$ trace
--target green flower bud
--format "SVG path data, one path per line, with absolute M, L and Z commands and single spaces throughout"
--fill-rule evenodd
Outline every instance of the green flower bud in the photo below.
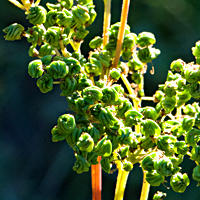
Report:
M 90 60 L 91 61 L 85 64 L 85 70 L 89 75 L 94 76 L 98 76 L 102 73 L 102 69 L 103 69 L 100 61 L 95 58 L 91 57 Z
M 161 131 L 161 129 L 157 123 L 150 119 L 147 119 L 141 122 L 141 133 L 147 137 L 147 138 L 151 136 L 156 137 L 158 137 L 160 135 Z
M 72 147 L 73 147 L 77 144 L 78 140 L 81 135 L 83 131 L 82 129 L 77 128 L 76 127 L 73 131 L 67 134 L 65 134 L 66 136 L 66 140 L 68 144 Z
M 151 138 L 141 137 L 140 140 L 140 147 L 145 150 L 147 150 L 154 147 L 155 145 Z
M 4 29 L 3 30 L 4 33 L 6 33 L 5 37 L 4 35 L 5 40 L 12 41 L 16 40 L 20 40 L 25 29 L 24 28 L 22 25 L 15 23 L 13 24 L 12 24 Z
M 152 186 L 158 186 L 162 183 L 164 182 L 165 177 L 157 173 L 155 169 L 154 171 L 150 172 L 147 172 L 146 175 L 146 181 Z
M 114 105 L 116 101 L 117 101 L 119 97 L 118 93 L 114 88 L 110 87 L 106 87 L 102 89 L 103 96 L 102 99 L 103 103 L 105 103 L 109 105 Z
M 42 76 L 43 72 L 44 72 L 42 64 L 42 61 L 38 59 L 39 60 L 34 60 L 29 63 L 28 67 L 28 71 L 29 75 L 33 78 L 37 78 L 41 76 Z
M 143 76 L 140 72 L 136 72 L 131 75 L 131 79 L 137 84 L 139 85 L 142 81 L 143 80 Z
M 75 42 L 79 42 L 83 41 L 84 38 L 88 35 L 89 31 L 84 28 L 83 26 L 79 26 L 76 30 L 72 35 L 72 37 Z
M 174 146 L 175 150 L 175 153 L 183 155 L 186 155 L 189 150 L 189 148 L 186 143 L 185 141 L 177 141 Z
M 85 74 L 79 74 L 79 76 L 77 86 L 77 90 L 80 91 L 81 91 L 87 87 L 89 87 L 93 85 L 91 80 L 89 79 L 88 78 Z
M 61 133 L 57 130 L 57 126 L 55 126 L 51 131 L 52 137 L 52 141 L 55 142 L 62 141 L 66 139 L 66 133 Z
M 187 116 L 183 118 L 182 122 L 182 126 L 183 130 L 188 131 L 192 129 L 195 124 L 195 118 L 192 118 Z
M 187 115 L 191 117 L 194 117 L 196 112 L 196 111 L 195 107 L 190 104 L 186 105 L 183 109 L 183 112 Z
M 127 61 L 131 59 L 133 53 L 132 49 L 128 49 L 124 51 L 122 51 L 122 59 L 125 61 Z
M 78 4 L 83 5 L 87 5 L 88 6 L 93 5 L 93 0 L 77 0 Z
M 28 10 L 31 12 L 27 13 L 27 18 L 31 24 L 32 23 L 34 25 L 38 25 L 43 24 L 46 20 L 46 15 L 47 13 L 45 8 L 41 6 L 34 6 L 36 7 L 32 7 Z
M 133 108 L 132 110 L 128 110 L 125 114 L 125 126 L 133 127 L 131 126 L 136 125 L 140 122 L 141 122 L 141 118 L 143 118 L 143 115 L 137 111 L 137 110 Z
M 59 95 L 63 96 L 67 96 L 70 95 L 76 90 L 77 82 L 75 78 L 73 77 L 66 76 L 64 80 L 60 85 L 60 87 L 62 91 L 63 92 Z
M 89 171 L 90 164 L 89 163 L 85 158 L 80 155 L 76 154 L 75 157 L 76 157 L 76 161 L 73 167 L 73 170 L 77 172 L 78 174 Z
M 112 87 L 113 88 L 118 92 L 121 96 L 124 96 L 120 94 L 123 94 L 124 92 L 124 88 L 119 84 L 113 84 Z
M 152 153 L 148 155 L 142 160 L 141 165 L 143 169 L 149 172 L 153 171 L 154 169 L 154 162 L 156 159 L 157 154 L 155 153 L 156 152 Z
M 165 84 L 164 90 L 165 94 L 169 97 L 172 97 L 176 95 L 176 92 L 178 87 L 175 81 L 169 81 L 168 83 L 168 80 Z
M 162 150 L 163 152 L 164 150 L 166 155 L 171 155 L 175 153 L 175 151 L 174 146 L 177 140 L 175 136 L 169 135 L 162 135 L 158 136 L 156 144 L 158 149 Z
M 102 46 L 103 42 L 103 38 L 99 37 L 101 36 L 96 36 L 95 38 L 90 41 L 89 46 L 89 47 L 93 49 L 100 48 Z
M 167 196 L 166 193 L 165 193 L 158 191 L 156 191 L 158 192 L 154 194 L 153 199 L 154 200 L 162 200 Z
M 99 54 L 99 58 L 98 58 L 102 65 L 102 66 L 109 67 L 110 67 L 111 63 L 111 56 L 109 51 L 105 50 L 101 51 L 101 53 Z
M 158 173 L 163 176 L 169 176 L 173 174 L 173 170 L 174 170 L 173 164 L 169 158 L 167 157 L 161 157 L 163 158 L 156 159 L 154 163 L 154 167 L 157 172 Z
M 193 46 L 192 49 L 192 54 L 196 57 L 200 57 L 200 41 L 197 41 L 194 48 Z
M 53 78 L 48 75 L 49 74 L 44 74 L 44 75 L 40 77 L 37 81 L 37 83 L 36 83 L 42 93 L 46 93 L 52 90 L 53 88 Z
M 163 107 L 165 109 L 165 113 L 167 114 L 171 112 L 175 107 L 176 103 L 176 97 L 167 97 L 169 96 L 165 97 L 161 100 L 162 109 Z
M 93 104 L 97 101 L 102 99 L 103 95 L 100 89 L 101 88 L 99 88 L 95 86 L 90 86 L 92 87 L 88 87 L 83 90 L 82 95 L 86 102 L 90 104 Z
M 191 99 L 191 96 L 188 89 L 185 89 L 185 90 L 181 92 L 177 92 L 177 107 L 179 107 L 184 104 Z
M 103 157 L 103 159 L 102 157 L 100 161 L 102 169 L 107 173 L 110 173 L 110 171 L 112 167 L 112 165 L 109 158 L 105 157 Z
M 117 120 L 109 109 L 108 107 L 104 107 L 106 108 L 101 108 L 101 110 L 99 116 L 99 120 L 101 124 L 107 128 L 111 128 L 110 127 L 114 126 L 114 125 L 117 121 Z
M 85 115 L 87 110 L 89 109 L 90 104 L 87 102 L 86 101 L 84 98 L 79 98 L 75 100 L 75 106 L 74 110 L 77 114 L 81 115 Z
M 127 157 L 129 149 L 129 146 L 123 146 L 119 149 L 118 154 L 119 160 L 125 159 Z
M 69 75 L 79 74 L 77 73 L 79 73 L 81 68 L 80 64 L 78 60 L 72 57 L 67 57 L 69 58 L 64 58 L 64 61 L 69 68 Z
M 139 34 L 137 38 L 137 44 L 141 47 L 143 47 L 155 44 L 156 40 L 154 35 L 152 33 L 148 32 L 143 32 Z
M 141 113 L 144 117 L 145 118 L 151 119 L 155 121 L 158 117 L 158 115 L 155 109 L 155 108 L 148 106 L 147 106 L 143 108 L 142 107 L 140 111 Z
M 58 121 L 57 127 L 59 132 L 68 134 L 74 131 L 74 130 L 76 126 L 75 119 L 73 115 L 69 114 L 64 114 L 59 117 L 57 123 Z
M 53 59 L 53 56 L 52 55 L 48 55 L 46 56 L 45 56 L 42 58 L 41 59 L 43 65 L 50 65 Z
M 79 61 L 80 65 L 83 66 L 86 62 L 86 60 L 84 56 L 78 52 L 73 52 L 72 55 L 72 57 Z
M 104 48 L 107 52 L 109 52 L 110 57 L 114 58 L 116 50 L 116 42 L 109 42 L 109 44 L 108 42 Z
M 200 184 L 200 165 L 198 165 L 193 169 L 192 178 L 196 181 L 198 181 L 198 185 L 196 186 L 199 186 Z
M 184 156 L 182 155 L 178 155 L 178 156 L 177 158 L 174 154 L 171 158 L 170 156 L 169 158 L 173 164 L 173 165 L 175 168 L 175 170 L 179 170 L 176 172 L 180 171 L 181 168 L 176 166 L 180 165 L 183 161 Z
M 75 117 L 76 125 L 81 128 L 85 128 L 89 126 L 90 122 L 90 121 L 86 116 L 80 115 L 79 115 L 76 113 Z M 77 100 L 76 98 L 75 102 Z M 87 130 L 86 132 L 88 132 Z
M 105 84 L 105 81 L 103 80 L 97 80 L 99 81 L 95 81 L 95 86 L 100 87 L 98 88 L 103 88 Z
M 196 99 L 200 99 L 200 84 L 198 83 L 192 83 L 189 88 L 189 92 L 192 97 Z
M 103 105 L 99 103 L 98 103 L 93 106 L 91 106 L 90 110 L 92 115 L 97 118 L 99 115 L 101 111 L 101 108 L 103 108 Z
M 185 69 L 184 73 L 186 81 L 190 83 L 195 83 L 199 81 L 200 79 L 200 69 L 199 65 L 187 65 L 189 66 Z
M 89 9 L 90 20 L 88 21 L 86 25 L 90 25 L 95 21 L 97 14 L 94 8 L 96 7 L 93 5 L 88 7 Z
M 124 128 L 120 128 L 118 131 L 117 139 L 121 145 L 126 144 L 130 144 L 133 142 L 132 133 L 132 129 L 130 127 L 126 127 Z
M 57 14 L 58 14 L 56 10 L 51 10 L 47 13 L 46 18 L 45 26 L 46 28 L 56 25 L 57 21 Z
M 171 63 L 170 68 L 172 71 L 181 72 L 182 72 L 185 67 L 186 64 L 183 60 L 179 59 L 177 60 L 175 60 Z
M 101 136 L 99 132 L 96 127 L 92 124 L 91 124 L 87 127 L 87 131 L 89 135 L 93 138 L 95 144 L 98 142 Z
M 198 146 L 193 147 L 191 151 L 192 157 L 191 155 L 191 160 L 198 161 L 196 162 L 200 163 L 200 146 L 196 145 Z
M 98 156 L 96 152 L 91 152 L 87 154 L 87 160 L 91 165 L 95 165 L 99 163 L 97 160 L 98 158 Z
M 157 58 L 160 53 L 161 53 L 159 49 L 157 49 L 150 47 L 145 47 L 147 48 L 140 49 L 137 54 L 137 55 L 139 59 L 142 63 L 147 63 L 152 61 L 152 60 Z
M 132 59 L 128 61 L 128 66 L 131 71 L 139 70 L 143 68 L 144 65 L 143 64 L 138 58 L 136 54 L 133 54 L 133 58 Z
M 133 164 L 129 161 L 124 161 L 123 164 L 123 170 L 128 172 L 132 170 L 133 168 Z
M 116 38 L 118 36 L 118 32 L 121 25 L 121 22 L 118 22 L 116 23 L 112 25 L 111 24 L 110 32 L 114 34 L 115 34 Z M 129 34 L 130 32 L 130 26 L 127 24 L 126 23 L 125 30 L 125 35 Z
M 78 140 L 77 145 L 80 150 L 83 151 L 91 152 L 92 151 L 94 146 L 94 142 L 91 136 L 87 133 L 82 133 Z
M 62 10 L 62 7 L 60 3 L 56 4 L 46 3 L 46 5 L 49 10 L 53 10 L 60 11 Z
M 117 109 L 117 113 L 116 116 L 120 118 L 123 117 L 124 117 L 125 113 L 129 110 L 132 110 L 133 108 L 132 104 L 129 100 L 125 98 L 119 98 L 118 101 L 120 99 L 121 103 L 119 105 Z
M 74 0 L 61 0 L 61 2 L 60 2 L 63 7 L 67 9 L 71 9 L 74 3 Z
M 110 75 L 113 79 L 118 80 L 119 79 L 121 74 L 121 70 L 119 69 L 114 68 L 110 71 Z
M 72 11 L 73 17 L 75 21 L 78 25 L 85 25 L 88 20 L 89 22 L 90 18 L 89 11 L 86 6 L 76 5 L 78 6 L 73 6 Z
M 172 188 L 175 192 L 183 193 L 186 189 L 186 188 L 190 183 L 190 181 L 187 174 L 186 173 L 182 174 L 179 172 L 175 174 L 176 175 L 171 176 L 170 180 L 170 184 Z
M 200 130 L 195 128 L 193 128 L 187 132 L 185 136 L 185 139 L 186 143 L 187 143 L 191 146 L 196 146 L 197 143 L 200 139 Z
M 110 140 L 107 140 L 107 136 L 104 136 L 96 145 L 94 148 L 94 152 L 97 152 L 98 156 L 109 157 L 111 155 L 112 151 L 112 144 Z
M 36 50 L 36 45 L 32 45 L 29 49 L 28 53 L 30 57 L 38 57 L 39 55 L 39 53 L 37 49 Z
M 73 20 L 73 16 L 71 11 L 65 9 L 61 10 L 63 11 L 57 12 L 57 24 L 60 26 L 68 27 L 72 27 L 74 25 Z
M 50 65 L 46 67 L 47 73 L 55 79 L 57 79 L 65 77 L 68 73 L 69 70 L 68 67 L 64 61 L 52 61 Z
M 137 39 L 137 35 L 134 33 L 128 33 L 130 34 L 126 34 L 123 41 L 122 46 L 122 51 L 126 50 L 127 49 L 132 49 L 133 48 L 135 44 Z
M 41 46 L 39 52 L 39 56 L 42 57 L 49 55 L 54 55 L 57 53 L 54 51 L 54 47 L 53 47 L 48 44 L 45 44 Z
M 53 26 L 51 27 L 49 27 L 46 32 L 44 36 L 45 42 L 52 46 L 57 48 L 57 46 L 58 48 L 60 44 L 59 43 L 61 39 L 61 31 L 59 27 Z

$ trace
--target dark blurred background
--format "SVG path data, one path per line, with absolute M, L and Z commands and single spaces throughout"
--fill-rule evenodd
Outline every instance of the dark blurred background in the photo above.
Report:
M 91 191 L 90 172 L 79 175 L 71 169 L 75 161 L 72 149 L 65 142 L 53 143 L 51 140 L 51 129 L 57 123 L 57 119 L 60 115 L 68 112 L 66 99 L 60 96 L 60 91 L 59 86 L 55 87 L 50 93 L 42 94 L 36 86 L 36 79 L 32 79 L 27 72 L 27 65 L 33 59 L 28 56 L 28 50 L 30 45 L 24 38 L 20 41 L 4 41 L 2 29 L 15 22 L 19 23 L 26 27 L 31 26 L 25 18 L 24 12 L 16 7 L 7 0 L 1 1 L 0 12 L 0 63 L 0 100 L 0 171 L 0 200 L 7 200 L 91 200 Z M 190 62 L 194 60 L 191 52 L 191 48 L 200 37 L 200 0 L 131 0 L 128 22 L 132 32 L 138 34 L 143 31 L 148 31 L 155 34 L 157 42 L 154 46 L 161 50 L 161 54 L 153 63 L 155 70 L 154 76 L 149 73 L 150 67 L 145 77 L 145 89 L 146 95 L 153 95 L 157 89 L 157 85 L 164 83 L 171 62 L 176 59 L 181 58 L 186 62 Z M 178 200 L 187 199 L 199 200 L 200 190 L 196 187 L 197 183 L 191 179 L 191 183 L 184 194 L 174 193 L 169 187 L 169 181 L 159 187 L 151 187 L 149 199 L 150 200 L 155 192 L 159 190 L 169 193 L 166 199 L 174 199 Z M 139 165 L 135 165 L 133 170 L 130 174 L 125 194 L 124 200 L 139 200 L 142 181 L 142 173 Z M 89 27 L 90 33 L 86 38 L 85 42 L 82 46 L 82 52 L 87 56 L 89 51 L 88 41 L 97 35 L 102 35 L 103 12 L 103 0 L 94 0 L 98 15 L 95 24 Z M 112 200 L 114 196 L 114 192 L 117 172 L 109 175 L 103 172 L 103 183 L 102 200 Z M 112 18 L 111 23 L 119 22 L 120 18 L 122 0 L 112 0 Z M 186 158 L 186 160 L 182 165 L 183 169 L 191 178 L 192 170 L 195 164 Z M 54 0 L 42 0 L 41 5 L 45 6 L 46 2 L 54 3 Z

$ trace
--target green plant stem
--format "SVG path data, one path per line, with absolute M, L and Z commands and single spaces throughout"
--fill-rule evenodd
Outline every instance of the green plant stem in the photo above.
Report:
M 121 52 L 122 44 L 124 38 L 125 28 L 127 21 L 127 20 L 129 9 L 130 0 L 123 0 L 123 3 L 121 15 L 120 28 L 119 28 L 117 44 L 115 56 L 114 61 L 112 67 L 113 68 L 117 68 L 117 67 L 120 57 Z
M 141 193 L 140 200 L 147 200 L 148 198 L 150 188 L 150 184 L 146 181 L 146 173 L 147 172 L 143 171 L 143 182 L 142 189 Z
M 123 200 L 124 193 L 128 177 L 129 173 L 130 172 L 125 171 L 120 168 L 118 168 L 118 174 L 116 187 L 114 200 Z
M 130 95 L 130 97 L 132 100 L 134 104 L 134 106 L 138 111 L 139 107 L 138 109 L 138 103 L 139 99 L 137 98 L 136 97 L 134 93 L 134 91 L 131 86 L 128 80 L 124 74 L 121 74 L 121 78 L 127 89 Z
M 62 53 L 64 57 L 68 57 L 68 52 L 66 50 L 65 45 L 64 47 L 63 42 L 64 41 L 60 40 L 60 44 Z M 61 34 L 62 35 L 64 30 L 62 27 Z
M 179 107 L 177 107 L 176 114 L 176 119 L 179 120 L 180 120 L 180 118 L 182 114 L 182 110 L 181 106 Z
M 104 16 L 103 31 L 103 47 L 105 47 L 105 46 L 108 42 L 109 37 L 108 33 L 108 29 L 110 28 L 111 10 L 111 0 L 104 0 Z M 100 77 L 101 80 L 105 79 L 105 81 L 107 81 L 107 75 L 106 77 L 105 75 L 106 73 L 106 68 L 107 67 L 103 66 L 103 69 L 101 74 Z M 105 77 L 104 79 L 104 75 Z
M 105 46 L 108 42 L 109 37 L 108 32 L 108 30 L 110 27 L 111 11 L 110 13 L 111 7 L 111 0 L 104 0 L 104 18 L 103 33 L 103 46 Z

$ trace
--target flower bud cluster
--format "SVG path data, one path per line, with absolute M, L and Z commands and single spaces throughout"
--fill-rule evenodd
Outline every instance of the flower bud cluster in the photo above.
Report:
M 155 36 L 149 32 L 142 32 L 137 35 L 130 32 L 130 27 L 126 25 L 122 46 L 120 54 L 121 58 L 117 67 L 113 67 L 116 51 L 120 23 L 112 24 L 108 32 L 108 43 L 103 46 L 103 38 L 97 36 L 90 41 L 89 45 L 92 50 L 87 59 L 81 54 L 80 45 L 89 32 L 86 28 L 94 22 L 96 14 L 92 0 L 78 0 L 76 4 L 71 0 L 61 0 L 55 4 L 47 3 L 48 12 L 44 7 L 37 5 L 32 7 L 26 12 L 27 18 L 32 25 L 26 32 L 22 25 L 15 23 L 4 29 L 6 40 L 19 40 L 24 35 L 31 46 L 28 52 L 30 56 L 36 58 L 28 64 L 28 72 L 31 77 L 37 79 L 36 83 L 42 93 L 46 93 L 52 90 L 55 84 L 59 84 L 61 91 L 60 95 L 66 98 L 69 106 L 74 114 L 64 114 L 59 117 L 51 132 L 53 142 L 65 141 L 73 148 L 76 159 L 73 170 L 80 173 L 89 171 L 90 166 L 98 164 L 100 155 L 102 169 L 110 174 L 114 165 L 119 166 L 125 171 L 131 171 L 134 164 L 140 162 L 142 167 L 146 174 L 146 180 L 153 186 L 158 186 L 165 181 L 165 178 L 170 176 L 170 185 L 175 192 L 184 192 L 190 181 L 186 173 L 182 173 L 180 165 L 185 155 L 189 155 L 191 160 L 199 164 L 200 160 L 200 147 L 198 143 L 200 139 L 200 106 L 196 103 L 185 105 L 191 98 L 200 99 L 199 83 L 200 77 L 199 66 L 200 50 L 199 43 L 192 49 L 196 60 L 196 64 L 192 63 L 187 64 L 180 59 L 172 61 L 165 84 L 160 85 L 154 96 L 154 100 L 157 104 L 155 108 L 149 106 L 142 108 L 136 103 L 144 98 L 143 83 L 144 74 L 148 65 L 146 64 L 157 58 L 161 51 L 153 47 L 156 41 Z M 122 85 L 115 83 L 120 78 L 129 76 L 132 81 L 131 87 L 134 104 L 132 104 Z M 198 164 L 193 171 L 193 179 L 200 183 L 200 168 Z M 155 200 L 164 198 L 163 194 L 158 193 L 154 198 Z M 74 51 L 70 53 L 67 49 L 70 44 Z M 174 117 L 175 108 L 177 112 Z

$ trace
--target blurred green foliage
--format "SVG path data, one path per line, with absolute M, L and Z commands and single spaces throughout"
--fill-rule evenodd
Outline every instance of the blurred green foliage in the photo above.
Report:
M 35 79 L 31 79 L 27 71 L 28 63 L 32 60 L 28 55 L 29 45 L 24 37 L 21 41 L 8 42 L 3 39 L 4 33 L 0 31 L 0 58 L 1 62 L 0 66 L 1 70 L 0 77 L 0 144 L 1 148 L 0 155 L 0 200 L 62 200 L 66 199 L 70 200 L 91 199 L 91 195 L 90 172 L 78 175 L 72 169 L 74 158 L 72 149 L 64 142 L 56 143 L 52 143 L 50 130 L 54 125 L 58 117 L 62 114 L 69 112 L 67 109 L 67 102 L 64 97 L 59 96 L 60 92 L 59 86 L 54 88 L 52 93 L 42 94 L 37 87 Z M 171 62 L 176 59 L 181 58 L 186 62 L 190 62 L 194 60 L 191 52 L 191 48 L 200 37 L 200 20 L 199 13 L 200 7 L 199 0 L 153 0 L 131 0 L 128 23 L 131 27 L 131 31 L 137 34 L 143 31 L 148 31 L 155 34 L 157 41 L 155 47 L 161 50 L 161 55 L 153 63 L 155 70 L 154 76 L 149 73 L 145 74 L 145 87 L 146 95 L 153 95 L 157 89 L 157 85 L 164 83 Z M 29 24 L 23 11 L 19 9 L 6 0 L 1 2 L 0 15 L 1 20 L 0 29 L 1 30 L 11 24 L 17 22 L 28 28 Z M 169 180 L 166 184 L 159 187 L 152 187 L 149 199 L 152 199 L 153 195 L 157 190 L 161 190 L 167 193 L 167 199 L 189 199 L 198 200 L 200 193 L 195 181 L 191 181 L 191 183 L 184 194 L 174 193 L 172 189 L 168 190 L 169 184 Z M 95 23 L 88 28 L 90 32 L 82 46 L 82 52 L 87 57 L 89 50 L 89 41 L 97 35 L 102 36 L 103 12 L 103 0 L 94 0 L 98 15 Z M 142 170 L 137 165 L 129 177 L 124 200 L 130 199 L 135 200 L 139 199 L 142 180 Z M 103 172 L 103 185 L 102 200 L 108 200 L 113 199 L 117 173 L 108 175 Z M 120 16 L 122 0 L 112 0 L 112 24 L 120 20 Z M 190 178 L 194 164 L 188 160 L 182 164 L 186 170 Z M 42 0 L 41 5 L 45 6 L 47 2 L 53 3 L 56 1 L 50 0 Z M 149 65 L 149 70 L 153 67 Z

